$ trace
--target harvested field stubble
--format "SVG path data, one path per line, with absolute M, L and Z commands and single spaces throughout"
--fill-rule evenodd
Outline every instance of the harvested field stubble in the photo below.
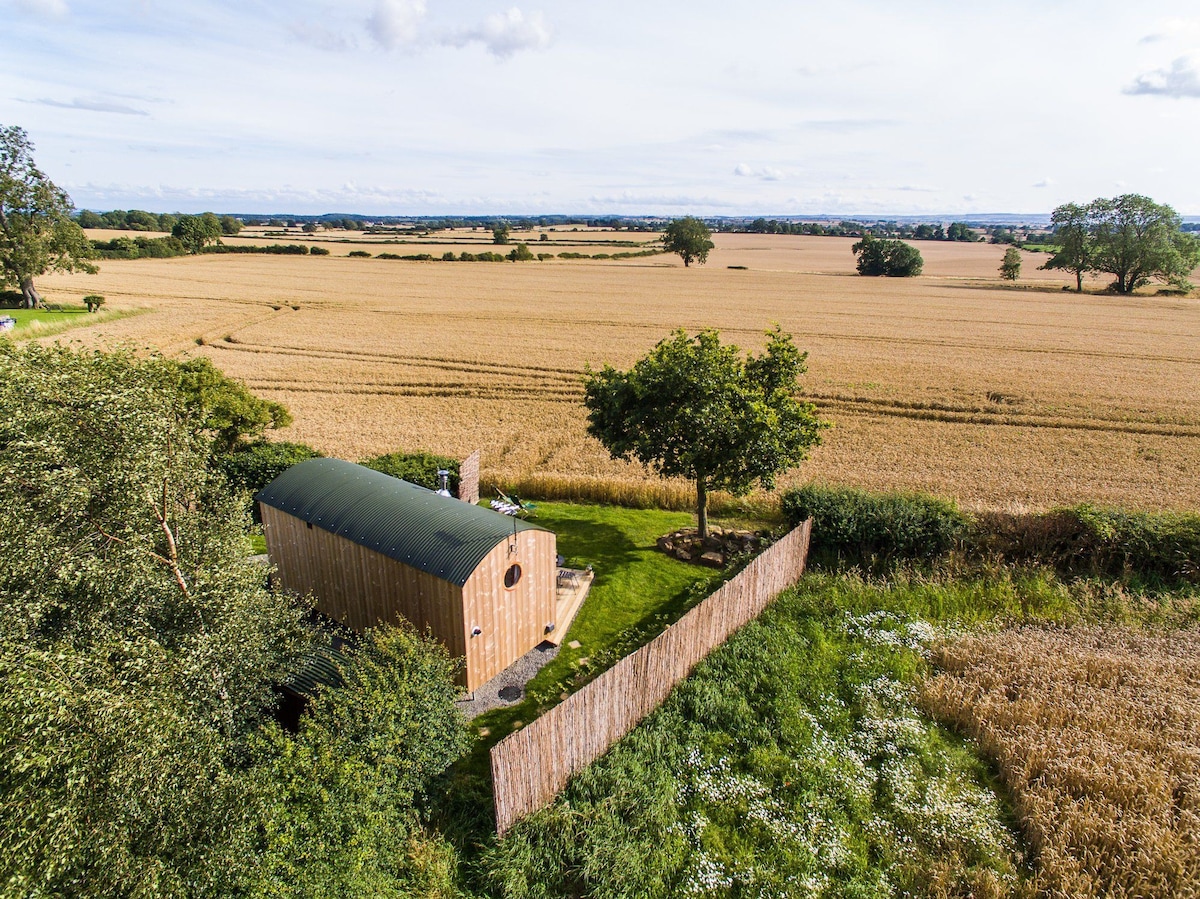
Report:
M 596 478 L 648 483 L 641 467 L 615 462 L 586 434 L 580 377 L 586 364 L 626 367 L 675 328 L 717 327 L 728 340 L 757 351 L 767 328 L 777 321 L 811 354 L 804 388 L 836 427 L 788 484 L 815 478 L 874 489 L 916 489 L 954 496 L 967 505 L 1039 507 L 1088 501 L 1149 508 L 1200 508 L 1200 303 L 1187 298 L 1079 296 L 1060 291 L 1066 279 L 1040 272 L 1020 289 L 1004 288 L 995 276 L 1001 249 L 985 245 L 930 246 L 925 277 L 877 280 L 853 275 L 852 239 L 719 234 L 708 266 L 685 268 L 674 255 L 627 260 L 538 263 L 416 263 L 338 258 L 229 256 L 105 262 L 99 276 L 57 275 L 43 279 L 49 293 L 103 293 L 112 309 L 151 307 L 153 313 L 71 333 L 91 345 L 134 344 L 176 355 L 203 353 L 254 390 L 288 405 L 297 420 L 284 439 L 308 442 L 328 453 L 354 459 L 404 447 L 458 456 L 482 447 L 485 473 L 497 479 Z
M 964 638 L 935 649 L 933 661 L 942 671 L 924 686 L 924 703 L 936 715 L 968 733 L 997 764 L 1035 857 L 1039 891 L 1048 896 L 1200 897 L 1200 633 L 1194 629 L 1171 632 L 1142 632 L 1109 627 L 1064 629 L 1025 627 L 988 635 Z

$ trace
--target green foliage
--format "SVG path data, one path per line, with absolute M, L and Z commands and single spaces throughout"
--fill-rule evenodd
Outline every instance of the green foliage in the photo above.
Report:
M 553 805 L 517 824 L 488 856 L 493 887 L 507 897 L 745 895 L 1000 895 L 1016 886 L 1015 842 L 984 767 L 962 743 L 918 713 L 914 688 L 922 669 L 919 651 L 937 631 L 907 611 L 891 614 L 874 611 L 889 592 L 853 581 L 810 578 L 718 649 L 636 730 L 573 780 Z
M 810 549 L 814 559 L 835 559 L 870 566 L 878 563 L 905 560 L 930 560 L 948 553 L 963 536 L 969 520 L 952 502 L 920 494 L 874 494 L 850 488 L 832 488 L 809 485 L 785 492 L 781 499 L 781 509 L 792 527 L 809 518 L 813 521 Z
M 300 244 L 246 245 L 229 245 L 217 243 L 203 246 L 197 252 L 204 254 L 259 254 L 282 255 L 307 255 L 311 252 L 308 246 Z
M 969 225 L 959 222 L 953 222 L 947 230 L 946 239 L 952 241 L 962 241 L 975 242 L 977 238 L 974 232 Z
M 506 224 L 500 224 L 492 228 L 493 234 L 493 243 L 499 245 L 505 245 L 509 243 L 510 227 Z
M 293 465 L 314 458 L 321 458 L 322 454 L 306 444 L 297 443 L 258 441 L 237 446 L 231 451 L 214 456 L 213 464 L 222 472 L 231 489 L 252 494 L 256 493 Z
M 439 469 L 450 471 L 449 488 L 452 494 L 457 495 L 459 480 L 459 464 L 457 460 L 425 452 L 408 453 L 404 452 L 395 452 L 364 460 L 358 463 L 366 467 L 432 490 L 439 489 L 440 483 L 437 473 Z
M 221 223 L 217 216 L 209 211 L 198 216 L 190 215 L 180 216 L 172 229 L 172 236 L 179 240 L 190 253 L 198 253 L 204 248 L 212 244 L 219 244 L 222 233 Z
M 186 255 L 189 251 L 179 239 L 174 237 L 158 238 L 139 237 L 135 238 L 120 237 L 109 241 L 91 241 L 91 246 L 98 257 L 104 259 L 170 258 L 172 257 Z
M 534 259 L 534 255 L 530 250 L 527 244 L 523 243 L 519 243 L 513 250 L 509 252 L 507 258 L 512 261 L 530 261 Z
M 31 308 L 42 305 L 41 296 L 34 286 L 33 279 L 47 272 L 95 272 L 96 268 L 88 261 L 93 256 L 90 244 L 81 227 L 69 217 L 73 206 L 67 193 L 53 183 L 36 165 L 33 159 L 33 147 L 24 130 L 16 126 L 0 127 L 0 287 L 11 286 L 21 290 L 25 306 Z
M 711 239 L 711 232 L 701 219 L 690 216 L 670 221 L 665 229 L 662 237 L 663 247 L 666 252 L 678 254 L 687 268 L 693 260 L 702 264 L 706 263 L 709 251 L 715 246 Z
M 852 251 L 857 257 L 856 267 L 859 274 L 869 276 L 910 277 L 919 275 L 923 268 L 923 260 L 917 248 L 898 240 L 880 239 L 867 234 L 852 246 Z
M 369 252 L 360 250 L 349 251 L 348 256 L 352 258 L 370 258 L 371 254 Z
M 267 429 L 279 429 L 292 423 L 291 415 L 283 405 L 254 396 L 239 382 L 226 376 L 204 356 L 181 362 L 164 362 L 162 367 L 164 379 L 182 398 L 189 423 L 196 429 L 211 435 L 213 453 L 231 452 L 242 440 L 258 437 Z
M 89 313 L 93 313 L 98 312 L 101 307 L 105 304 L 105 297 L 97 294 L 90 294 L 83 297 L 83 302 Z
M 600 440 L 615 459 L 634 459 L 657 470 L 663 477 L 684 476 L 696 483 L 698 519 L 702 535 L 707 533 L 707 493 L 718 489 L 742 496 L 757 483 L 772 490 L 776 475 L 800 464 L 826 424 L 817 417 L 815 407 L 796 398 L 798 377 L 806 370 L 806 357 L 778 327 L 769 334 L 765 353 L 743 358 L 736 346 L 722 346 L 717 331 L 705 330 L 692 339 L 682 329 L 663 341 L 625 373 L 606 365 L 599 373 L 586 369 L 585 390 L 589 434 Z
M 1088 271 L 1108 273 L 1115 277 L 1111 289 L 1126 295 L 1156 279 L 1189 292 L 1192 286 L 1187 279 L 1200 262 L 1200 241 L 1181 230 L 1181 219 L 1171 206 L 1156 203 L 1143 195 L 1127 194 L 1110 199 L 1099 198 L 1084 206 L 1065 204 L 1055 209 L 1052 218 L 1055 230 L 1050 240 L 1058 249 L 1043 268 L 1068 270 L 1076 275 L 1078 290 L 1082 290 L 1082 275 Z
M 219 224 L 222 235 L 229 236 L 235 236 L 239 233 L 243 226 L 241 221 L 229 215 L 219 217 Z
M 332 252 L 327 248 L 316 246 L 311 246 L 309 249 L 310 255 L 317 256 L 329 256 Z
M 247 818 L 253 805 L 235 763 L 274 697 L 271 686 L 290 671 L 307 641 L 299 607 L 262 589 L 262 569 L 245 562 L 242 509 L 205 465 L 209 441 L 192 433 L 184 400 L 172 389 L 162 361 L 0 343 L 0 603 L 0 681 L 0 882 L 23 895 L 223 896 L 235 892 L 236 879 L 249 873 Z
M 1020 250 L 1015 247 L 1009 247 L 1006 251 L 999 269 L 1000 274 L 1003 280 L 1015 281 L 1019 279 L 1022 261 Z
M 296 734 L 269 723 L 254 741 L 256 793 L 261 800 L 259 861 L 249 896 L 304 897 L 448 895 L 450 864 L 424 844 L 416 808 L 431 781 L 468 748 L 469 739 L 463 718 L 453 704 L 459 693 L 452 681 L 455 668 L 442 645 L 423 639 L 409 629 L 385 628 L 369 634 L 340 671 L 344 686 L 322 689 L 302 717 Z

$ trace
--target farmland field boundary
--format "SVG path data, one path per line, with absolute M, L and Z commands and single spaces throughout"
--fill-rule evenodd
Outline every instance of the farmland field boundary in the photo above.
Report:
M 657 637 L 524 728 L 506 737 L 490 750 L 497 832 L 501 836 L 519 819 L 549 804 L 573 776 L 606 752 L 666 699 L 674 685 L 688 676 L 693 668 L 735 631 L 758 616 L 778 594 L 797 581 L 805 569 L 812 522 L 805 521 L 748 564 L 746 568 Z

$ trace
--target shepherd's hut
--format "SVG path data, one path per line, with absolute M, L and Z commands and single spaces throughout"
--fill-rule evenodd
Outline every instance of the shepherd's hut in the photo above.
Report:
M 473 691 L 545 639 L 556 627 L 556 535 L 527 522 L 460 501 L 358 465 L 335 459 L 312 459 L 288 469 L 257 494 L 270 559 L 282 589 L 315 596 L 320 611 L 356 631 L 403 618 L 442 641 L 452 655 L 466 659 L 460 680 Z

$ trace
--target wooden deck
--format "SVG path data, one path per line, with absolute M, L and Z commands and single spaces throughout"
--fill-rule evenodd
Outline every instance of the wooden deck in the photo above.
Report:
M 546 641 L 556 646 L 561 645 L 570 625 L 586 597 L 595 576 L 595 571 L 559 568 L 556 580 L 555 630 L 546 637 Z

